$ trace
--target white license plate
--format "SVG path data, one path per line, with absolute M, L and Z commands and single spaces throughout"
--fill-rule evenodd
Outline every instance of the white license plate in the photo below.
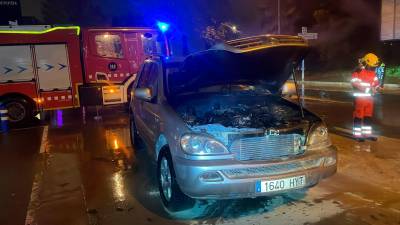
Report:
M 306 183 L 306 179 L 305 174 L 301 176 L 291 177 L 282 179 L 263 181 L 257 181 L 256 184 L 256 192 L 260 193 L 280 191 L 294 189 L 304 187 Z

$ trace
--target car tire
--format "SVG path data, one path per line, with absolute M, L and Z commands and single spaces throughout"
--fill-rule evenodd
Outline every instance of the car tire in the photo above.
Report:
M 4 101 L 5 105 L 5 107 L 8 111 L 8 116 L 10 124 L 10 125 L 14 125 L 18 126 L 23 125 L 32 120 L 33 118 L 33 106 L 26 99 L 17 97 L 11 97 L 13 98 L 8 98 Z
M 184 210 L 193 207 L 195 201 L 183 193 L 180 188 L 176 180 L 175 172 L 173 168 L 172 158 L 168 149 L 165 149 L 160 152 L 158 159 L 157 168 L 157 177 L 160 196 L 163 204 L 166 210 L 172 212 L 176 212 Z
M 130 138 L 132 146 L 139 147 L 140 143 L 140 141 L 141 141 L 136 128 L 135 122 L 133 116 L 130 116 Z

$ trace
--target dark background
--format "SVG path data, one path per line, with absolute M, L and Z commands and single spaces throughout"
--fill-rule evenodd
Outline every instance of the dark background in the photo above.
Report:
M 0 23 L 3 24 L 8 24 L 8 21 L 13 21 L 21 18 L 21 8 L 20 1 L 18 0 L 0 0 Z
M 190 52 L 204 49 L 205 45 L 202 34 L 207 26 L 218 26 L 218 24 L 226 22 L 236 24 L 240 32 L 240 36 L 245 36 L 264 33 L 277 33 L 277 0 L 137 0 L 20 0 L 24 9 L 21 16 L 21 10 L 14 6 L 11 11 L 4 5 L 0 5 L 1 21 L 4 24 L 19 17 L 19 23 L 32 24 L 71 24 L 83 26 L 153 26 L 156 20 L 167 21 L 173 24 L 172 41 L 180 43 L 183 34 L 188 38 Z M 310 42 L 314 49 L 309 58 L 308 69 L 321 71 L 341 68 L 349 69 L 355 66 L 358 58 L 369 52 L 374 52 L 380 56 L 389 64 L 399 64 L 397 54 L 399 50 L 397 42 L 390 42 L 384 43 L 380 41 L 380 22 L 381 0 L 281 0 L 281 34 L 296 34 L 301 32 L 301 26 L 308 26 L 308 32 L 315 32 L 319 34 L 319 39 Z M 31 17 L 30 10 L 31 5 L 39 8 L 36 19 Z M 1 1 L 2 2 L 15 2 L 19 4 L 19 0 Z

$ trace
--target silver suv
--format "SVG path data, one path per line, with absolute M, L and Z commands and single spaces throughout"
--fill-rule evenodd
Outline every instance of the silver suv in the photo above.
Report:
M 233 41 L 224 46 L 191 55 L 183 60 L 176 60 L 157 58 L 146 60 L 134 85 L 133 96 L 130 106 L 130 118 L 131 138 L 134 145 L 139 140 L 143 140 L 156 161 L 160 195 L 165 207 L 171 210 L 177 209 L 184 199 L 218 199 L 251 198 L 261 196 L 272 195 L 313 186 L 324 178 L 336 173 L 336 148 L 331 144 L 326 126 L 319 117 L 280 96 L 282 86 L 291 75 L 295 66 L 307 53 L 307 43 L 299 37 L 265 35 Z

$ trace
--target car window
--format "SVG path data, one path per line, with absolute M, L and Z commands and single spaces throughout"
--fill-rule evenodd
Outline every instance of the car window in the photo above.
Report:
M 151 65 L 152 64 L 146 63 L 143 66 L 143 67 L 140 74 L 138 83 L 137 88 L 141 88 L 145 87 L 146 84 L 148 79 L 149 73 L 149 69 Z
M 100 57 L 115 58 L 123 58 L 124 54 L 121 39 L 119 35 L 106 33 L 104 34 L 100 34 L 95 36 L 96 49 L 97 55 L 102 56 Z
M 153 63 L 148 63 L 146 64 L 145 64 L 142 72 L 138 82 L 138 88 L 150 88 L 152 91 L 152 93 L 157 93 L 157 89 L 158 85 L 157 86 L 158 69 L 157 64 Z

